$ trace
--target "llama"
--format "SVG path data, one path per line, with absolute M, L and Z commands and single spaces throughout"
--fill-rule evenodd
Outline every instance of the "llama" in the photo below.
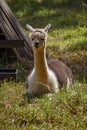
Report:
M 66 88 L 73 84 L 73 76 L 71 71 L 65 64 L 58 60 L 51 60 L 53 59 L 47 60 L 46 57 L 46 43 L 48 30 L 50 29 L 51 25 L 52 24 L 48 24 L 44 29 L 35 29 L 29 25 L 28 24 L 26 25 L 27 29 L 32 33 L 30 33 L 30 37 L 34 54 L 34 67 L 32 71 L 28 77 L 27 82 L 26 93 L 30 95 L 37 96 L 48 93 L 55 93 L 59 91 L 59 86 L 65 86 L 66 84 Z

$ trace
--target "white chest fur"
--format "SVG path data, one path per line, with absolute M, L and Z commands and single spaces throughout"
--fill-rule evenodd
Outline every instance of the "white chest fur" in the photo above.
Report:
M 35 72 L 35 67 L 32 72 L 28 78 L 27 83 L 28 85 L 27 89 L 27 93 L 37 95 L 44 94 L 45 93 L 49 93 L 58 92 L 58 82 L 56 77 L 54 73 L 48 68 L 47 73 L 42 73 L 41 72 L 42 76 L 41 75 L 37 75 L 36 70 Z

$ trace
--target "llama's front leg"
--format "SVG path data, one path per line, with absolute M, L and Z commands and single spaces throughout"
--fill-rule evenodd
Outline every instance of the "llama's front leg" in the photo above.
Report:
M 26 91 L 23 95 L 24 99 L 26 100 L 27 98 L 28 103 L 32 102 L 32 101 L 35 97 L 30 86 L 27 84 L 26 87 Z
M 31 88 L 29 84 L 27 82 L 26 89 L 26 95 L 33 95 L 32 89 Z

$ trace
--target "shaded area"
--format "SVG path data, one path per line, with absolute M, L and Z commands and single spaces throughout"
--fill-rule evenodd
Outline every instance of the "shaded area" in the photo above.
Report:
M 2 30 L 4 37 L 5 35 L 6 40 L 15 40 L 13 41 L 17 40 L 21 40 L 22 41 L 24 46 L 21 46 L 19 49 L 17 46 L 13 47 L 12 48 L 16 56 L 20 62 L 23 60 L 27 60 L 25 59 L 29 60 L 30 57 L 33 57 L 32 54 L 33 53 L 31 47 L 30 41 L 27 37 L 19 23 L 10 9 L 7 4 L 4 0 L 2 0 L 0 3 L 0 29 Z
M 4 48 L 0 48 L 0 58 L 1 56 L 0 61 L 0 67 L 11 67 L 12 64 L 18 61 L 17 60 L 17 59 L 15 55 L 12 50 L 13 49 Z
M 17 59 L 11 48 L 0 48 L 0 67 L 7 67 L 5 66 L 9 67 L 10 65 L 11 64 L 17 61 Z M 6 39 L 2 31 L 0 29 L 0 40 L 6 40 Z
M 52 31 L 54 32 L 50 32 L 51 35 L 53 39 L 53 41 L 49 40 L 49 41 L 54 42 L 54 39 L 56 43 L 60 42 L 60 44 L 52 45 L 48 45 L 48 46 L 47 50 L 50 55 L 51 56 L 49 57 L 58 58 L 71 67 L 74 66 L 74 67 L 78 66 L 78 74 L 79 72 L 83 75 L 79 68 L 80 67 L 85 67 L 87 64 L 87 29 L 86 31 L 87 25 L 87 1 L 85 0 L 54 0 L 56 1 L 52 0 L 6 0 L 8 4 L 19 21 L 24 28 L 26 27 L 24 26 L 28 23 L 34 27 L 43 27 L 48 23 L 50 22 L 52 25 Z M 64 49 L 62 46 L 64 42 L 65 46 Z M 54 31 L 58 31 L 57 32 L 55 35 Z M 63 34 L 63 30 L 64 32 L 66 34 Z M 86 71 L 86 69 L 82 70 L 85 71 Z M 83 29 L 79 28 L 82 27 Z M 58 30 L 61 29 L 61 31 Z M 74 30 L 77 29 L 76 31 Z M 66 31 L 69 30 L 68 32 Z M 69 31 L 71 30 L 72 32 Z M 65 32 L 64 30 L 65 28 Z
M 48 23 L 48 22 L 52 23 L 53 27 L 53 28 L 57 28 L 67 26 L 75 26 L 80 24 L 82 26 L 87 25 L 87 23 L 83 23 L 82 21 L 84 20 L 85 17 L 87 19 L 86 15 L 87 7 L 87 1 L 85 0 L 54 0 L 35 0 L 14 0 L 10 1 L 7 1 L 12 10 L 15 14 L 24 27 L 27 22 L 35 27 L 42 27 Z M 80 14 L 83 13 L 83 20 L 81 17 L 80 19 Z

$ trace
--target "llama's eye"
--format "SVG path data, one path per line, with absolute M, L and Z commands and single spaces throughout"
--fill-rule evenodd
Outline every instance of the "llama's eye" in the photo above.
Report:
M 44 38 L 41 38 L 41 41 L 44 41 Z

